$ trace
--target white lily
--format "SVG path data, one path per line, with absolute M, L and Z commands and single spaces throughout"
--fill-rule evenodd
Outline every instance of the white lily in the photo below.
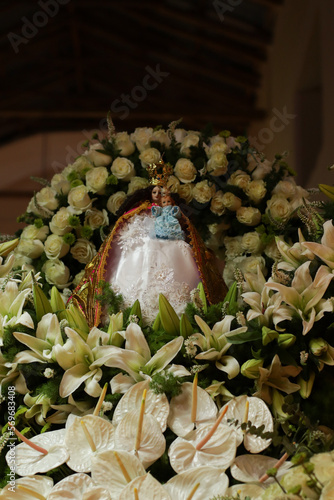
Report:
M 23 312 L 23 308 L 27 298 L 31 292 L 30 288 L 20 291 L 18 285 L 13 281 L 9 281 L 6 285 L 4 289 L 0 289 L 0 347 L 3 343 L 2 339 L 4 330 L 6 326 L 12 326 L 19 324 L 26 326 L 29 328 L 34 328 L 34 324 L 32 319 L 28 312 Z
M 18 341 L 30 348 L 30 351 L 22 351 L 18 353 L 15 359 L 16 362 L 21 363 L 40 362 L 49 363 L 56 362 L 56 358 L 54 350 L 54 346 L 63 345 L 63 341 L 59 323 L 56 314 L 49 313 L 44 315 L 37 325 L 36 334 L 35 336 L 19 332 L 14 332 L 13 334 Z
M 321 244 L 313 242 L 304 242 L 303 246 L 317 256 L 324 262 L 325 262 L 330 269 L 334 270 L 334 227 L 331 220 L 327 220 L 323 225 L 324 233 L 321 239 Z
M 6 260 L 3 264 L 4 258 L 0 256 L 0 279 L 5 278 L 10 272 L 14 264 L 15 258 L 14 254 L 11 254 Z
M 242 295 L 244 302 L 250 306 L 250 308 L 247 313 L 247 320 L 250 321 L 256 319 L 260 326 L 265 326 L 269 327 L 273 324 L 279 331 L 280 329 L 277 325 L 282 321 L 286 319 L 290 320 L 292 317 L 292 313 L 287 307 L 282 305 L 282 299 L 279 294 L 275 294 L 264 285 L 267 283 L 259 266 L 257 269 L 257 274 L 250 273 L 246 273 L 245 276 L 246 283 L 250 291 L 243 293 Z
M 279 268 L 288 271 L 293 271 L 306 261 L 314 259 L 314 253 L 306 248 L 304 244 L 306 241 L 299 227 L 298 229 L 299 242 L 294 243 L 293 245 L 289 245 L 280 237 L 276 237 L 276 245 L 279 250 L 284 262 L 279 263 Z
M 334 276 L 331 271 L 327 266 L 320 266 L 313 281 L 309 270 L 310 260 L 300 266 L 296 271 L 295 275 L 290 287 L 277 283 L 266 283 L 265 287 L 278 291 L 281 298 L 301 317 L 303 325 L 303 335 L 306 335 L 311 329 L 314 323 L 322 318 L 326 312 L 333 312 L 333 302 L 322 298 Z
M 101 336 L 104 332 L 94 328 L 89 332 L 86 341 L 74 330 L 68 327 L 64 329 L 68 339 L 64 345 L 57 344 L 54 349 L 56 360 L 61 367 L 65 370 L 60 386 L 59 391 L 61 397 L 67 397 L 71 394 L 83 383 L 85 384 L 85 392 L 93 397 L 98 397 L 102 390 L 99 381 L 102 376 L 102 371 L 100 367 L 111 357 L 114 355 L 114 351 L 119 348 L 107 345 L 100 345 Z
M 104 364 L 110 367 L 114 367 L 123 370 L 129 374 L 136 383 L 163 370 L 177 354 L 181 348 L 183 343 L 183 337 L 179 336 L 166 344 L 157 351 L 152 358 L 150 348 L 140 327 L 135 323 L 130 323 L 125 333 L 125 348 L 115 347 L 112 353 Z
M 198 353 L 194 358 L 201 360 L 206 360 L 215 361 L 216 366 L 218 369 L 227 373 L 230 380 L 239 374 L 240 368 L 238 361 L 232 356 L 225 355 L 232 344 L 228 342 L 226 335 L 228 333 L 234 335 L 247 331 L 247 327 L 240 327 L 231 331 L 230 329 L 234 316 L 227 315 L 223 320 L 215 324 L 212 330 L 210 328 L 199 316 L 195 316 L 195 319 L 198 325 L 204 334 L 196 333 L 191 336 L 192 342 L 200 348 L 202 352 Z
M 26 385 L 25 379 L 21 372 L 18 369 L 18 363 L 10 362 L 6 359 L 0 351 L 0 391 L 1 393 L 1 388 L 3 384 L 15 385 L 15 390 L 20 394 L 25 394 L 29 392 L 29 391 Z
M 94 482 L 91 477 L 83 473 L 76 473 L 65 478 L 56 484 L 47 498 L 47 500 L 58 500 L 61 498 L 67 498 L 73 500 L 112 500 L 112 498 L 108 491 Z
M 51 399 L 44 394 L 39 394 L 34 397 L 27 393 L 24 397 L 23 401 L 25 405 L 30 408 L 25 413 L 25 417 L 28 419 L 35 417 L 36 422 L 41 426 L 44 426 L 46 422 L 46 416 L 51 407 Z

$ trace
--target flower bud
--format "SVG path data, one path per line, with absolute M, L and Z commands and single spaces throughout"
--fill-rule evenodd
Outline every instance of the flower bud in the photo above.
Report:
M 297 382 L 300 386 L 300 391 L 299 389 L 300 394 L 303 399 L 307 399 L 310 395 L 312 391 L 314 381 L 315 377 L 315 373 L 311 372 L 308 380 L 306 381 L 300 376 L 298 377 Z
M 283 348 L 286 349 L 290 347 L 294 344 L 296 340 L 296 336 L 292 334 L 286 333 L 284 334 L 279 334 L 277 341 L 278 345 Z
M 264 326 L 263 328 L 262 326 L 262 341 L 263 345 L 266 345 L 279 337 L 279 335 L 277 331 L 276 330 L 272 330 L 269 328 Z
M 241 366 L 241 374 L 246 377 L 250 379 L 257 379 L 259 376 L 259 368 L 263 366 L 263 360 L 261 359 L 251 359 L 247 361 Z
M 327 351 L 328 347 L 328 343 L 322 338 L 316 338 L 310 340 L 309 345 L 310 351 L 316 356 L 320 356 Z

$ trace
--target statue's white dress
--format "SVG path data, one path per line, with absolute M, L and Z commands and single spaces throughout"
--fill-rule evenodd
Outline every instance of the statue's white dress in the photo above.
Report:
M 155 237 L 154 220 L 151 214 L 146 212 L 142 214 L 136 214 L 127 221 L 115 236 L 108 257 L 108 261 L 105 278 L 111 285 L 114 291 L 123 295 L 125 307 L 132 306 L 136 299 L 140 301 L 144 323 L 153 322 L 158 313 L 159 307 L 158 301 L 159 294 L 163 293 L 178 314 L 181 315 L 187 303 L 191 301 L 190 293 L 198 284 L 200 280 L 199 274 L 192 249 L 188 243 L 182 240 L 159 239 Z

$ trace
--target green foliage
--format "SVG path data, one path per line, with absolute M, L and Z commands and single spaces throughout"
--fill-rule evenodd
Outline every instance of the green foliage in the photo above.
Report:
M 99 283 L 99 287 L 101 291 L 100 293 L 96 295 L 96 300 L 100 303 L 101 307 L 107 306 L 108 315 L 115 314 L 120 311 L 123 302 L 123 298 L 121 294 L 116 294 L 112 289 L 109 283 L 101 281 Z
M 157 394 L 161 394 L 165 393 L 168 398 L 171 398 L 179 395 L 182 390 L 181 386 L 183 381 L 182 378 L 176 376 L 170 372 L 164 371 L 154 374 L 150 383 L 150 388 Z

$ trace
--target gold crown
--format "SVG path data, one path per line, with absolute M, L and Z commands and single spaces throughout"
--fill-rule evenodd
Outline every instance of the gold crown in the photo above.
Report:
M 168 178 L 173 174 L 173 167 L 168 162 L 166 165 L 162 159 L 156 163 L 148 164 L 147 168 L 149 176 L 149 181 L 151 185 L 166 186 Z

